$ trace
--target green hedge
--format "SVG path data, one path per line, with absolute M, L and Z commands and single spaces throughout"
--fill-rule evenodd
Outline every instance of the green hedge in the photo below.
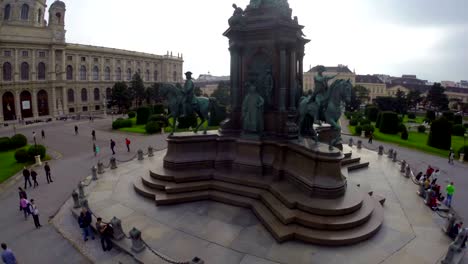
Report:
M 397 134 L 399 129 L 399 121 L 397 113 L 389 111 L 386 111 L 381 113 L 380 124 L 379 129 L 380 127 L 380 132 L 387 134 Z
M 418 125 L 418 132 L 421 133 L 425 133 L 426 131 L 426 127 L 424 125 L 420 125 L 419 127 Z
M 359 126 L 359 125 L 355 127 L 355 135 L 361 136 L 359 135 L 361 135 L 363 130 L 362 126 Z
M 30 158 L 27 150 L 23 149 L 20 149 L 16 151 L 14 155 L 15 159 L 18 163 L 25 163 L 31 160 L 30 159 Z
M 165 115 L 161 114 L 157 114 L 155 115 L 151 115 L 148 121 L 148 123 L 151 122 L 156 122 L 160 125 L 159 126 L 164 128 L 168 126 L 169 126 L 169 124 L 168 120 Z
M 379 113 L 379 109 L 374 105 L 367 105 L 365 109 L 365 114 L 367 119 L 373 122 L 377 121 L 378 113 Z
M 4 137 L 0 138 L 0 150 L 1 152 L 11 150 L 12 146 L 11 139 L 8 137 Z
M 128 118 L 135 118 L 137 114 L 135 113 L 137 112 L 131 111 L 128 113 Z
M 132 121 L 129 119 L 118 119 L 112 123 L 112 128 L 115 130 L 122 128 L 132 127 Z
M 457 124 L 453 126 L 453 135 L 458 136 L 464 136 L 466 130 L 464 126 L 460 124 Z
M 151 134 L 155 134 L 161 132 L 161 129 L 158 123 L 159 122 L 151 121 L 147 123 L 145 127 L 146 133 Z
M 163 104 L 156 104 L 155 106 L 154 104 L 153 110 L 153 114 L 158 115 L 165 115 L 165 108 Z
M 360 125 L 359 124 L 358 120 L 354 119 L 352 119 L 349 121 L 349 125 L 354 126 Z
M 197 117 L 194 115 L 190 115 L 188 116 L 182 117 L 178 119 L 179 125 L 178 123 L 178 128 L 181 129 L 186 129 L 191 127 L 194 128 L 197 126 Z
M 20 134 L 17 134 L 12 137 L 11 138 L 11 149 L 14 149 L 23 147 L 27 145 L 27 139 L 24 135 Z
M 373 125 L 369 124 L 362 126 L 363 131 L 365 132 L 365 136 L 370 136 L 371 132 L 373 133 L 375 131 L 375 127 Z
M 31 160 L 34 160 L 34 157 L 38 155 L 40 155 L 42 160 L 43 159 L 44 159 L 46 155 L 46 149 L 43 145 L 39 145 L 35 146 L 33 145 L 31 146 L 30 146 L 27 152 L 30 157 Z
M 451 146 L 451 135 L 450 122 L 444 117 L 442 117 L 432 122 L 430 132 L 428 139 L 428 145 L 439 149 L 449 150 Z
M 463 117 L 460 115 L 455 115 L 454 118 L 454 124 L 458 124 L 462 125 L 463 123 Z
M 219 124 L 227 118 L 227 110 L 226 106 L 220 105 L 213 106 L 213 107 L 209 117 L 208 126 L 219 126 Z
M 447 112 L 443 112 L 443 117 L 445 117 L 448 121 L 452 121 L 453 123 L 455 116 L 455 114 L 454 113 L 450 111 L 445 111 Z
M 416 118 L 416 114 L 414 113 L 408 113 L 408 119 L 415 119 Z
M 436 118 L 436 116 L 435 111 L 429 110 L 426 113 L 426 118 L 431 122 L 435 120 Z
M 142 107 L 137 109 L 137 117 L 136 124 L 139 125 L 143 125 L 147 123 L 151 113 L 151 110 L 147 107 Z
M 406 140 L 408 140 L 409 135 L 407 130 L 406 127 L 405 128 L 401 133 L 401 139 Z

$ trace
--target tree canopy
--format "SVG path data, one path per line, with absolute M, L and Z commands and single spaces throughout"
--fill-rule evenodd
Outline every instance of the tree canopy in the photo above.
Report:
M 216 90 L 215 90 L 211 96 L 215 98 L 220 105 L 229 106 L 230 106 L 231 102 L 230 93 L 230 84 L 229 86 L 228 82 L 222 81 L 221 82 L 220 81 Z
M 422 102 L 423 98 L 421 95 L 421 92 L 418 90 L 411 90 L 406 96 L 406 102 L 408 106 L 408 108 L 412 109 L 416 109 L 417 105 Z
M 128 109 L 131 107 L 133 99 L 129 89 L 128 88 L 127 84 L 124 82 L 116 82 L 112 88 L 112 92 L 110 100 L 110 105 L 113 106 L 117 106 L 120 112 L 124 109 Z
M 134 74 L 130 83 L 130 87 L 129 88 L 133 99 L 137 100 L 136 101 L 137 106 L 141 106 L 143 101 L 146 97 L 145 88 L 143 80 L 138 72 Z
M 440 83 L 434 83 L 434 84 L 429 91 L 426 100 L 430 107 L 435 109 L 438 111 L 448 110 L 448 106 L 449 102 L 447 95 L 445 94 L 445 90 L 441 85 Z

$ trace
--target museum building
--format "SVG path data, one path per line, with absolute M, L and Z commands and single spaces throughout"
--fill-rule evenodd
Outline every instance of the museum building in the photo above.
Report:
M 66 43 L 65 37 L 66 33 L 65 24 L 66 7 L 63 1 L 56 1 L 49 7 L 49 21 L 45 21 L 46 0 L 0 0 L 0 96 L 2 104 L 0 108 L 0 123 L 8 123 L 17 120 L 42 120 L 70 114 L 96 114 L 102 112 L 111 93 L 111 88 L 115 82 L 124 81 L 130 81 L 133 75 L 138 72 L 147 86 L 157 82 L 166 82 L 171 83 L 182 82 L 183 60 L 182 55 L 157 55 L 131 51 L 85 45 Z

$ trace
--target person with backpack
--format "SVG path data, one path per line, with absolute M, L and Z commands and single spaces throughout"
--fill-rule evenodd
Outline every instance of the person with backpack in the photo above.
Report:
M 22 197 L 24 198 L 21 198 L 20 202 L 21 210 L 22 210 L 24 214 L 25 219 L 26 221 L 30 213 L 29 208 L 29 202 L 26 198 Z
M 110 251 L 112 248 L 112 243 L 111 238 L 113 235 L 113 229 L 111 225 L 102 222 L 102 218 L 98 217 L 100 218 L 97 218 L 96 226 L 96 230 L 98 231 L 101 236 L 101 244 L 104 252 L 105 251 Z
M 31 177 L 33 181 L 33 188 L 36 188 L 34 187 L 39 186 L 38 182 L 37 181 L 37 174 L 38 176 L 37 172 L 35 172 L 32 168 L 30 172 L 31 176 Z
M 78 221 L 79 225 L 82 230 L 83 235 L 83 239 L 85 242 L 88 241 L 88 236 L 92 236 L 90 237 L 94 240 L 95 239 L 94 234 L 91 228 L 92 216 L 90 212 L 85 208 L 82 208 L 82 212 L 81 210 L 80 215 L 78 218 Z
M 40 222 L 39 221 L 39 211 L 37 207 L 34 202 L 34 199 L 31 199 L 30 204 L 30 210 L 33 217 L 34 223 L 36 228 L 40 228 L 41 226 Z

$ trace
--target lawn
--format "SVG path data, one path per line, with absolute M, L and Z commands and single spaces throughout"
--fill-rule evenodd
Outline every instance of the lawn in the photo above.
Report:
M 25 164 L 17 163 L 14 157 L 16 150 L 13 150 L 5 152 L 0 152 L 0 183 L 4 182 L 5 181 L 9 178 L 11 177 L 21 170 L 24 166 L 32 164 L 33 163 Z
M 142 134 L 147 134 L 145 129 L 145 125 L 136 125 L 136 118 L 132 118 L 132 127 L 128 128 L 120 128 L 119 131 L 126 132 Z M 172 130 L 171 126 L 173 122 L 173 118 L 169 118 L 169 121 L 168 119 L 170 125 L 168 127 L 164 128 L 164 132 L 169 134 Z M 218 126 L 209 126 L 208 125 L 207 130 L 216 130 L 220 127 Z M 183 132 L 192 131 L 188 128 L 184 129 L 177 129 L 177 132 Z M 199 130 L 203 130 L 203 126 L 201 126 Z M 208 120 L 207 122 L 206 120 L 204 125 L 207 125 Z M 199 118 L 197 122 L 200 122 Z

